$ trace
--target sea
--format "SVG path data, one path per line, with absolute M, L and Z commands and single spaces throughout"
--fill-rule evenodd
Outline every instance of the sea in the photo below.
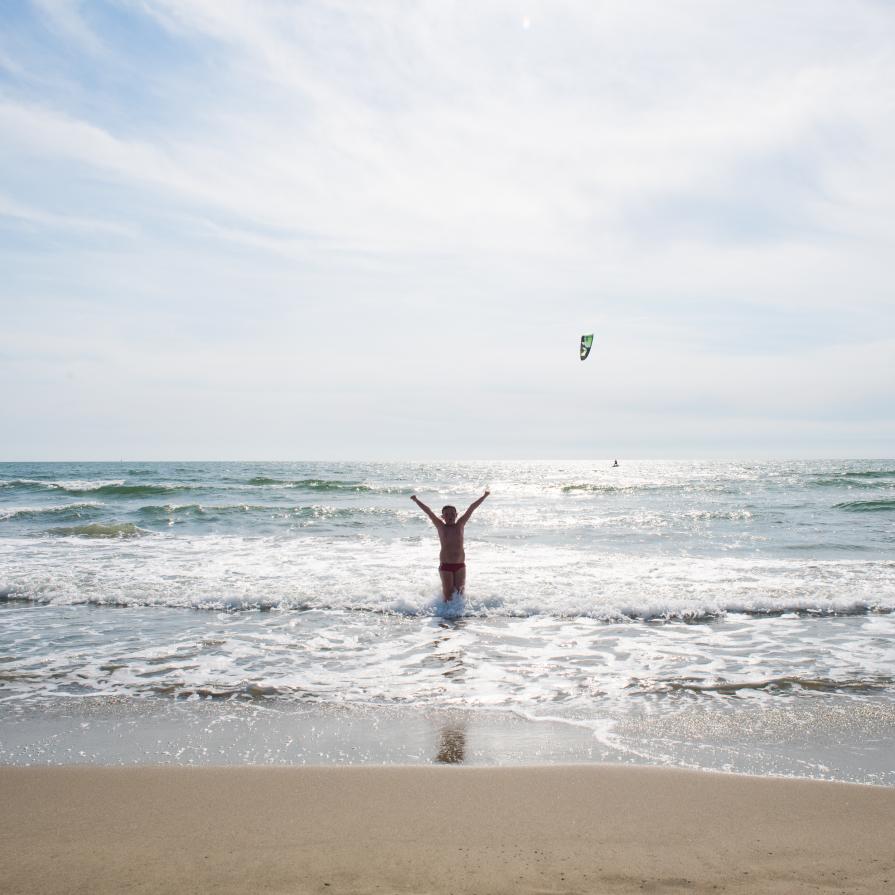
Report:
M 640 461 L 604 459 L 569 462 L 149 462 L 0 464 L 0 764 L 86 764 L 511 764 L 617 762 L 895 785 L 895 460 Z M 491 493 L 466 526 L 467 592 L 446 605 L 440 595 L 437 534 L 410 497 L 463 510 L 487 488 Z

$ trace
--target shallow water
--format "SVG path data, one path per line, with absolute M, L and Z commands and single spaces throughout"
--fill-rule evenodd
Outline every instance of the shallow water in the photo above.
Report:
M 332 761 L 342 742 L 345 761 L 432 761 L 441 753 L 443 718 L 462 719 L 463 761 L 630 760 L 895 783 L 890 758 L 895 740 L 895 558 L 895 463 L 890 460 L 768 463 L 537 463 L 461 464 L 0 464 L 0 718 L 6 726 L 0 761 L 166 760 L 149 740 L 179 711 L 179 760 Z M 467 532 L 468 593 L 445 611 L 438 599 L 437 538 L 408 496 L 464 507 L 488 484 L 494 494 L 474 515 Z M 209 713 L 242 728 L 243 750 L 202 742 Z M 385 740 L 363 732 L 404 727 L 408 737 Z M 330 730 L 323 748 L 297 730 Z M 282 725 L 303 748 L 282 746 Z M 40 740 L 47 723 L 57 731 L 56 740 Z M 89 740 L 79 759 L 70 743 Z

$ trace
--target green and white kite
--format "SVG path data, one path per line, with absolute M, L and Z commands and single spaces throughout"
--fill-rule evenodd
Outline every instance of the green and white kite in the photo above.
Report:
M 580 358 L 582 362 L 587 358 L 592 348 L 594 336 L 593 334 L 581 335 L 580 352 Z

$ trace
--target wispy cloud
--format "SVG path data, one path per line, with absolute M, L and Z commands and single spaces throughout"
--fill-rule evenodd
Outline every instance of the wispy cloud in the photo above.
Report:
M 121 236 L 135 236 L 134 228 L 126 224 L 99 219 L 75 216 L 68 214 L 60 214 L 29 206 L 13 200 L 0 194 L 0 219 L 5 218 L 23 225 L 38 228 L 58 229 L 97 235 L 110 234 Z
M 35 8 L 50 30 L 62 40 L 73 44 L 82 51 L 95 55 L 101 53 L 103 49 L 102 42 L 86 21 L 82 13 L 83 0 L 32 0 Z

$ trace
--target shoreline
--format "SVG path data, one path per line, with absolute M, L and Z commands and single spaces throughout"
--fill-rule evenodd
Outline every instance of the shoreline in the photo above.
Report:
M 620 765 L 556 765 L 503 768 L 463 767 L 137 767 L 0 768 L 4 890 L 10 893 L 115 892 L 377 892 L 632 892 L 682 890 L 698 892 L 880 892 L 895 883 L 895 865 L 890 834 L 895 825 L 895 788 Z
M 425 766 L 451 764 L 466 767 L 509 767 L 590 764 L 673 767 L 795 779 L 819 779 L 895 787 L 891 756 L 895 747 L 895 707 L 881 701 L 863 703 L 825 693 L 822 699 L 806 698 L 779 704 L 703 700 L 666 712 L 620 711 L 591 719 L 526 713 L 520 709 L 429 706 L 381 706 L 347 703 L 297 703 L 280 700 L 91 698 L 19 703 L 0 712 L 0 766 L 31 767 L 75 766 L 114 767 L 218 767 Z

